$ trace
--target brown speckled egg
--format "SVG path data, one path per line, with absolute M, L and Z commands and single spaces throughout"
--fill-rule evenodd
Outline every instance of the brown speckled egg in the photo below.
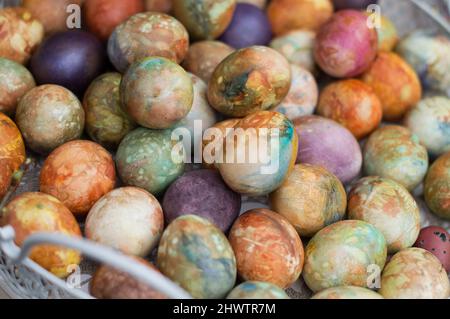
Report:
M 444 228 L 436 226 L 430 226 L 422 229 L 416 242 L 415 247 L 421 248 L 425 249 L 430 252 L 438 258 L 443 265 L 447 272 L 450 273 L 450 235 Z
M 362 76 L 362 80 L 372 88 L 379 98 L 383 107 L 383 118 L 389 121 L 398 120 L 414 105 L 421 100 L 422 92 L 422 88 L 418 77 L 414 70 L 399 56 L 390 52 L 380 52 L 374 63 L 371 66 Z
M 63 202 L 75 216 L 85 216 L 97 200 L 114 188 L 116 179 L 114 162 L 111 155 L 99 145 L 90 141 L 77 140 L 65 144 L 59 147 L 51 153 L 44 163 L 40 175 L 40 191 L 54 196 Z
M 272 283 L 282 288 L 286 288 L 298 279 L 302 271 L 304 259 L 304 252 L 302 242 L 299 236 L 292 225 L 282 216 L 272 211 L 265 209 L 256 209 L 247 212 L 239 217 L 230 230 L 229 240 L 236 256 L 237 266 L 239 276 L 245 280 L 256 281 L 260 281 Z
M 373 91 L 371 87 L 360 81 L 354 79 L 350 79 L 333 83 L 324 88 L 321 92 L 318 107 L 318 114 L 331 119 L 339 123 L 348 129 L 358 139 L 364 138 L 378 127 L 382 119 L 382 108 L 381 103 L 377 96 Z
M 0 159 L 6 160 L 10 163 L 10 168 L 14 171 L 18 169 L 25 160 L 25 146 L 20 132 L 15 123 L 7 116 L 0 112 Z
M 433 213 L 443 218 L 450 220 L 450 152 L 447 153 L 438 158 L 431 166 L 426 177 L 424 185 L 424 194 L 427 205 Z
M 385 299 L 381 295 L 369 289 L 360 287 L 352 286 L 342 286 L 340 287 L 332 287 L 324 290 L 314 295 L 311 299 L 349 299 L 347 300 L 354 299 Z
M 173 0 L 144 0 L 144 3 L 145 11 L 152 11 L 159 12 L 168 13 L 171 11 L 173 3 L 172 4 Z
M 64 143 L 80 138 L 83 132 L 85 120 L 85 113 L 79 100 L 73 93 L 61 86 L 53 85 L 43 85 L 35 88 L 28 92 L 21 100 L 17 108 L 16 117 L 16 122 L 22 133 L 28 147 L 39 153 L 48 153 Z
M 16 235 L 15 241 L 20 247 L 30 235 L 41 232 L 58 233 L 70 236 L 81 237 L 81 232 L 76 220 L 71 213 L 58 199 L 43 193 L 23 193 L 17 197 L 4 208 L 3 223 L 13 227 Z M 70 249 L 49 245 L 40 245 L 33 248 L 30 254 L 30 258 L 47 270 L 61 278 L 67 277 L 70 273 L 70 266 L 79 264 L 81 260 L 80 254 L 76 251 Z

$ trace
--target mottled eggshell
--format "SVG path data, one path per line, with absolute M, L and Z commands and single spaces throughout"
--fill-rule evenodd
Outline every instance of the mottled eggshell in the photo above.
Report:
M 278 214 L 267 209 L 256 209 L 247 212 L 239 217 L 231 228 L 229 235 L 229 240 L 236 256 L 238 274 L 244 280 L 269 282 L 282 288 L 286 288 L 298 279 L 302 271 L 304 259 L 304 252 L 302 242 L 299 236 L 292 225 L 285 218 Z
M 257 111 L 270 109 L 278 105 L 286 96 L 290 88 L 291 78 L 290 66 L 286 58 L 276 51 L 267 47 L 261 46 L 252 46 L 252 47 L 241 49 L 234 52 L 221 62 L 215 70 L 209 83 L 208 94 L 209 101 L 214 108 L 225 115 L 233 117 L 243 117 Z
M 333 15 L 333 6 L 331 0 L 272 0 L 268 7 L 267 12 L 273 31 L 276 35 L 280 35 L 295 29 L 302 29 L 317 30 Z
M 160 57 L 149 57 L 132 64 L 123 77 L 120 87 L 120 94 L 123 108 L 131 117 L 136 122 L 142 126 L 149 128 L 158 129 L 170 128 L 185 117 L 191 109 L 193 102 L 193 86 L 192 81 L 188 74 L 177 64 L 167 59 Z
M 130 65 L 146 57 L 153 56 L 161 56 L 177 63 L 181 62 L 184 58 L 188 50 L 189 42 L 189 37 L 185 28 L 179 21 L 172 17 L 163 13 L 151 12 L 145 12 L 136 14 L 117 27 L 112 34 L 108 42 L 108 54 L 111 61 L 118 71 L 124 73 Z
M 193 39 L 202 40 L 206 39 L 211 40 L 216 38 L 222 34 L 231 22 L 236 5 L 236 0 L 204 0 L 200 1 L 194 0 L 173 0 L 173 13 L 176 18 L 181 21 L 188 30 Z
M 367 23 L 368 18 L 364 13 L 353 10 L 344 10 L 336 12 L 329 21 L 318 31 L 314 52 L 315 59 L 323 71 L 332 76 L 341 78 L 357 76 L 368 69 L 376 57 L 378 46 L 378 40 L 376 28 L 370 28 Z
M 379 17 L 380 21 L 380 25 L 376 28 L 378 36 L 378 51 L 392 51 L 395 47 L 399 40 L 399 36 L 396 27 L 392 21 L 387 17 L 382 15 Z
M 362 155 L 360 147 L 356 139 L 346 128 L 331 120 L 316 116 L 306 116 L 296 119 L 294 122 L 299 138 L 299 142 L 297 159 L 297 163 L 309 164 L 323 167 L 338 177 L 342 183 L 347 183 L 351 181 L 359 175 L 362 165 Z
M 332 287 L 324 290 L 314 295 L 311 299 L 343 299 L 347 300 L 356 299 L 385 299 L 381 295 L 369 289 L 360 287 L 352 286 L 342 286 L 340 287 Z
M 19 130 L 14 122 L 7 116 L 0 112 L 0 159 L 7 161 L 13 171 L 17 170 L 22 164 L 25 160 L 25 147 L 22 136 Z
M 357 139 L 361 139 L 368 135 L 378 127 L 382 119 L 382 106 L 380 100 L 373 91 L 371 87 L 361 81 L 352 79 L 335 82 L 325 87 L 321 92 L 317 110 L 320 115 L 331 119 L 339 123 L 348 129 Z
M 314 293 L 331 287 L 348 286 L 352 286 L 367 287 L 368 278 L 370 274 L 370 267 L 374 265 L 383 268 L 385 264 L 387 256 L 387 251 L 386 242 L 383 234 L 373 226 L 363 221 L 349 220 L 335 223 L 323 229 L 316 234 L 307 245 L 303 277 L 307 285 Z
M 401 119 L 406 112 L 421 99 L 422 91 L 419 79 L 415 72 L 404 60 L 394 53 L 388 52 L 380 52 L 374 63 L 371 66 L 362 76 L 362 80 L 372 88 L 379 98 L 383 107 L 383 119 L 390 121 Z
M 116 156 L 116 163 L 118 171 L 122 181 L 127 185 L 140 187 L 145 189 L 156 196 L 160 195 L 166 188 L 184 172 L 183 156 L 172 153 L 173 148 L 178 142 L 178 140 L 172 140 L 172 130 L 151 130 L 143 128 L 138 128 L 127 135 L 120 144 Z
M 0 159 L 0 201 L 4 196 L 7 192 L 10 186 L 12 180 L 13 170 L 11 169 L 11 165 L 9 160 L 5 159 Z
M 296 165 L 292 173 L 290 174 L 281 187 L 271 194 L 270 198 L 271 208 L 275 211 L 288 219 L 291 224 L 295 227 L 300 236 L 311 237 L 320 230 L 329 225 L 343 219 L 346 212 L 347 198 L 345 189 L 337 177 L 320 167 L 309 165 Z
M 21 246 L 30 235 L 41 232 L 58 233 L 69 236 L 81 237 L 81 232 L 76 220 L 71 213 L 60 201 L 53 197 L 42 193 L 23 193 L 17 197 L 4 208 L 3 223 L 7 225 L 11 225 L 14 229 L 16 234 L 15 241 L 17 245 Z M 71 271 L 69 267 L 80 264 L 81 260 L 79 252 L 69 249 L 51 245 L 39 245 L 31 249 L 29 257 L 38 264 L 58 277 L 63 278 L 69 276 Z
M 420 144 L 418 137 L 407 128 L 395 125 L 389 125 L 377 129 L 369 138 L 364 148 L 364 170 L 367 175 L 376 176 L 392 179 L 405 187 L 410 191 L 414 190 L 423 180 L 428 170 L 428 156 L 426 148 Z
M 353 9 L 362 10 L 367 9 L 369 5 L 378 3 L 378 0 L 333 0 L 334 5 L 336 9 L 336 10 L 349 9 Z
M 39 21 L 35 19 L 29 11 L 23 8 L 18 7 L 14 8 L 9 7 L 9 8 L 0 9 L 0 28 L 2 31 L 2 35 L 0 38 L 0 57 L 6 58 L 22 64 L 26 64 L 34 50 L 41 42 L 44 36 L 44 27 Z
M 99 145 L 90 141 L 77 140 L 66 143 L 54 150 L 45 161 L 41 170 L 40 177 L 40 190 L 57 198 L 65 204 L 75 216 L 85 216 L 98 199 L 113 189 L 116 181 L 114 162 L 111 155 Z
M 15 114 L 16 108 L 18 103 L 24 94 L 35 87 L 35 82 L 33 77 L 29 71 L 25 67 L 20 64 L 8 59 L 0 58 L 0 111 L 11 116 Z
M 415 247 L 421 248 L 425 249 L 430 252 L 439 259 L 448 273 L 450 273 L 450 235 L 444 228 L 436 226 L 430 226 L 422 229 L 416 242 Z
M 377 228 L 384 236 L 386 240 L 389 254 L 395 253 L 403 249 L 413 246 L 419 234 L 420 228 L 420 213 L 416 202 L 409 192 L 401 185 L 391 180 L 378 177 L 367 177 L 360 180 L 353 186 L 349 194 L 348 209 L 348 219 L 362 220 L 371 224 Z
M 127 254 L 143 257 L 147 256 L 158 243 L 163 231 L 164 223 L 164 217 L 162 209 L 157 199 L 145 190 L 133 187 L 125 187 L 111 191 L 96 202 L 89 212 L 86 220 L 85 229 L 85 233 L 87 238 L 94 241 L 119 250 Z
M 265 282 L 252 281 L 248 281 L 239 285 L 233 289 L 227 297 L 227 299 L 286 299 L 290 299 L 284 290 L 277 286 L 273 284 Z
M 234 286 L 236 278 L 236 260 L 232 249 L 227 239 L 222 232 L 207 220 L 197 216 L 191 215 L 186 215 L 178 218 L 170 224 L 164 232 L 158 250 L 157 265 L 161 272 L 185 289 L 195 298 L 208 298 L 212 299 L 223 298 Z
M 422 100 L 409 111 L 405 117 L 404 123 L 412 132 L 414 134 L 418 136 L 420 141 L 427 149 L 432 156 L 439 156 L 449 151 L 450 151 L 450 99 L 444 96 L 434 96 Z
M 426 177 L 424 185 L 424 194 L 427 205 L 433 213 L 443 218 L 450 220 L 450 196 L 449 198 L 450 191 L 450 152 L 447 153 L 438 158 L 431 166 Z
M 16 122 L 22 133 L 28 147 L 36 152 L 44 154 L 49 153 L 59 146 L 67 142 L 81 138 L 84 128 L 85 114 L 81 104 L 77 97 L 71 92 L 63 87 L 55 85 L 43 85 L 32 89 L 22 98 L 17 108 L 16 117 Z
M 168 13 L 170 12 L 172 8 L 172 4 L 173 0 L 144 0 L 144 3 L 145 11 L 152 11 L 159 12 Z
M 446 299 L 450 297 L 450 281 L 444 268 L 437 258 L 431 253 L 421 248 L 408 248 L 394 255 L 385 268 L 382 274 L 381 281 L 381 288 L 379 292 L 385 299 Z
M 95 79 L 91 84 L 86 92 L 83 102 L 84 110 L 86 114 L 86 130 L 90 137 L 96 142 L 107 148 L 114 149 L 118 146 L 121 141 L 130 131 L 134 129 L 136 125 L 126 113 L 121 109 L 120 92 L 120 85 L 122 77 L 119 73 L 106 73 Z
M 239 193 L 251 196 L 260 196 L 269 194 L 280 186 L 294 166 L 298 147 L 298 138 L 293 125 L 285 116 L 277 112 L 261 111 L 246 117 L 235 126 L 234 131 L 226 136 L 223 147 L 223 156 L 216 164 L 224 180 L 230 188 Z
M 317 83 L 313 75 L 305 69 L 297 65 L 291 64 L 292 82 L 288 94 L 282 102 L 273 110 L 285 114 L 291 121 L 298 117 L 306 115 L 310 115 L 314 113 L 318 100 L 319 92 Z

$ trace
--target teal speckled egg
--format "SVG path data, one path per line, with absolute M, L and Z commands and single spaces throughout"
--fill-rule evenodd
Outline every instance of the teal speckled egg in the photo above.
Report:
M 265 282 L 248 281 L 239 285 L 233 289 L 227 297 L 227 299 L 290 299 L 284 290 L 277 286 L 273 284 Z
M 234 286 L 237 274 L 235 257 L 232 249 L 227 239 L 223 233 L 206 219 L 192 215 L 186 215 L 178 218 L 170 224 L 163 234 L 158 250 L 157 265 L 161 272 L 181 286 L 195 298 L 202 298 L 215 299 L 225 297 Z

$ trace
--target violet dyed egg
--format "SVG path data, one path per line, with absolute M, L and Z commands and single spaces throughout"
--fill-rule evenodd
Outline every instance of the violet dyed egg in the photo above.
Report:
M 104 49 L 100 41 L 93 34 L 79 30 L 73 30 L 71 31 L 57 33 L 47 38 L 34 54 L 31 60 L 31 71 L 35 78 L 37 84 L 56 84 L 65 87 L 81 98 L 85 90 L 88 86 L 102 71 L 104 67 L 105 57 Z
M 175 181 L 166 192 L 162 203 L 167 224 L 169 224 L 175 219 L 183 215 L 197 215 L 207 219 L 214 224 L 224 232 L 228 230 L 236 218 L 237 218 L 241 208 L 241 196 L 233 191 L 225 184 L 217 171 L 204 169 L 188 172 Z
M 314 165 L 323 167 L 338 177 L 344 184 L 350 182 L 359 175 L 362 165 L 362 155 L 360 147 L 357 141 L 350 131 L 339 124 L 331 120 L 317 116 L 305 116 L 296 119 L 294 122 L 298 135 L 299 141 L 297 163 Z
M 385 299 L 381 295 L 369 289 L 360 287 L 352 286 L 342 286 L 340 287 L 332 287 L 324 290 L 314 295 L 311 299 L 342 299 L 346 300 L 357 299 Z
M 264 11 L 261 9 L 251 4 L 243 3 L 238 3 L 234 12 L 232 20 L 223 34 L 221 35 L 220 40 L 234 48 L 238 49 L 255 45 L 268 45 L 272 37 L 271 26 L 269 21 Z
M 326 24 L 322 26 L 318 33 L 314 50 L 315 59 L 323 71 L 332 76 L 341 78 L 357 76 L 367 70 L 375 59 L 377 54 L 378 46 L 378 39 L 376 30 L 368 26 L 367 21 L 367 17 L 364 13 L 354 10 L 344 10 L 336 12 Z
M 442 218 L 450 220 L 450 196 L 449 198 L 450 190 L 450 152 L 447 152 L 436 160 L 432 165 L 429 170 L 424 183 L 424 194 L 427 205 L 433 213 Z
M 367 9 L 369 5 L 378 3 L 378 0 L 333 0 L 334 5 L 336 9 L 336 10 L 349 9 L 363 10 Z
M 246 3 L 254 5 L 261 9 L 264 9 L 267 3 L 267 0 L 237 0 L 237 3 Z
M 415 247 L 421 248 L 425 249 L 430 252 L 438 258 L 443 265 L 447 272 L 450 273 L 450 235 L 444 228 L 436 226 L 430 226 L 422 229 L 416 242 Z
M 290 299 L 284 290 L 277 286 L 273 284 L 265 282 L 251 281 L 246 281 L 236 287 L 231 291 L 227 297 L 227 299 L 286 299 Z

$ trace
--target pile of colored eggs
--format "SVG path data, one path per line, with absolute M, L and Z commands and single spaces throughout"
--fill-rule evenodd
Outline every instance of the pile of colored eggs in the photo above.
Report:
M 52 232 L 81 237 L 79 222 L 83 222 L 85 238 L 133 257 L 141 265 L 160 272 L 195 298 L 263 299 L 289 299 L 285 290 L 302 277 L 315 299 L 450 298 L 450 236 L 447 229 L 436 226 L 421 228 L 419 200 L 422 196 L 430 212 L 444 220 L 450 220 L 450 39 L 421 31 L 400 39 L 393 22 L 381 16 L 379 29 L 370 27 L 372 16 L 363 9 L 378 1 L 334 0 L 145 0 L 23 1 L 23 7 L 0 9 L 0 200 L 4 198 L 5 207 L 0 207 L 0 225 L 10 225 L 16 230 L 16 242 L 20 247 L 26 238 L 36 232 Z M 164 298 L 168 297 L 118 269 L 100 264 L 90 283 L 90 293 L 97 298 Z M 42 245 L 32 250 L 30 258 L 61 279 L 69 276 L 67 266 L 81 263 L 81 253 L 60 246 Z M 26 157 L 45 156 L 39 179 L 39 190 L 10 198 L 23 171 Z M 82 30 L 72 30 L 67 23 L 66 6 L 82 4 L 83 18 Z M 257 207 L 251 206 L 252 199 L 259 201 Z

